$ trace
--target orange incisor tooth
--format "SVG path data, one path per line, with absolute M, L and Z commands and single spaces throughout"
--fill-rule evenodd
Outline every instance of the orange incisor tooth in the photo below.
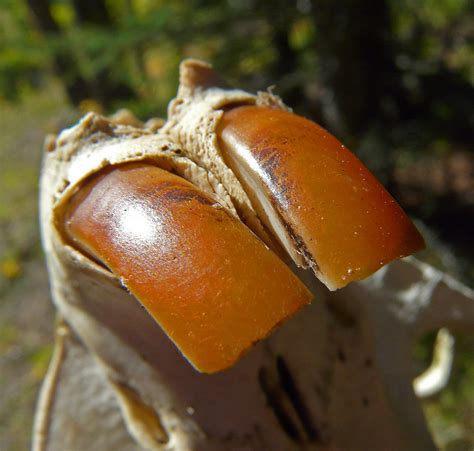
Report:
M 120 278 L 133 295 L 138 299 L 194 366 L 201 371 L 210 373 L 230 367 L 256 341 L 265 337 L 280 323 L 310 301 L 311 294 L 293 273 L 258 239 L 244 225 L 231 215 L 212 198 L 181 178 L 152 165 L 132 163 L 107 169 L 85 182 L 70 202 L 64 220 L 64 231 L 72 245 L 105 265 Z
M 270 229 L 298 266 L 311 266 L 318 277 L 331 289 L 339 288 L 352 281 L 365 278 L 385 264 L 397 258 L 408 255 L 424 247 L 423 239 L 411 221 L 392 197 L 361 162 L 335 138 L 316 124 L 304 118 L 285 111 L 255 106 L 240 106 L 225 112 L 218 128 L 219 146 L 225 160 L 240 180 L 265 225 Z

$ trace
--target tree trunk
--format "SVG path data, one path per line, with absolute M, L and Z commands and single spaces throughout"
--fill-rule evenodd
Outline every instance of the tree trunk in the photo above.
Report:
M 77 106 L 81 100 L 91 97 L 91 87 L 88 81 L 80 75 L 80 71 L 75 56 L 69 52 L 63 51 L 57 51 L 52 57 L 54 69 L 59 78 L 63 81 L 67 95 L 72 104 Z M 57 38 L 61 35 L 61 31 L 51 14 L 49 0 L 26 0 L 32 17 L 38 29 L 47 37 L 53 37 Z
M 312 0 L 312 7 L 314 22 L 316 27 L 319 70 L 324 89 L 322 100 L 324 118 L 330 129 L 342 135 L 357 135 L 367 130 L 369 123 L 374 120 L 387 119 L 395 108 L 394 99 L 395 70 L 391 34 L 391 24 L 389 7 L 385 0 L 374 2 L 369 1 L 345 0 L 338 2 L 327 0 Z

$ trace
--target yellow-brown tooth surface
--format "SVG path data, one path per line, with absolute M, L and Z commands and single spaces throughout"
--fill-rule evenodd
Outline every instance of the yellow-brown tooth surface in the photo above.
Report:
M 285 111 L 257 106 L 241 106 L 225 112 L 217 130 L 220 148 L 227 163 L 239 177 L 247 192 L 260 188 L 266 198 L 266 208 L 254 194 L 255 206 L 269 229 L 275 226 L 268 223 L 269 204 L 274 210 L 275 216 L 281 220 L 280 227 L 309 265 L 313 267 L 317 276 L 331 289 L 339 288 L 352 281 L 365 278 L 390 261 L 413 253 L 425 247 L 423 239 L 411 221 L 394 199 L 362 163 L 343 145 L 334 137 L 318 125 L 304 118 Z M 286 239 L 279 237 L 283 244 Z
M 280 323 L 310 301 L 311 294 L 295 275 L 256 237 L 239 221 L 231 215 L 212 198 L 185 180 L 155 166 L 139 163 L 131 163 L 107 169 L 87 180 L 71 199 L 64 217 L 64 232 L 71 244 L 83 252 L 106 265 L 144 306 L 196 368 L 203 372 L 211 373 L 230 367 L 255 342 L 265 337 Z

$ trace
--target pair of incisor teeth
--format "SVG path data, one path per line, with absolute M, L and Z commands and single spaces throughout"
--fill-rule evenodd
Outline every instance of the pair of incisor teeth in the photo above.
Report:
M 44 227 L 45 246 L 60 259 L 72 259 L 78 264 L 105 265 L 142 304 L 195 367 L 202 372 L 215 372 L 229 367 L 255 342 L 265 337 L 279 324 L 311 300 L 311 293 L 283 262 L 291 259 L 299 266 L 312 268 L 317 277 L 331 289 L 339 288 L 354 280 L 366 277 L 393 259 L 413 253 L 423 247 L 423 240 L 405 213 L 359 160 L 327 132 L 312 122 L 290 112 L 277 97 L 265 92 L 254 96 L 238 90 L 227 90 L 212 85 L 216 78 L 209 66 L 198 61 L 186 61 L 181 67 L 181 83 L 177 98 L 170 103 L 168 121 L 158 130 L 133 126 L 89 115 L 77 126 L 61 134 L 45 162 L 43 189 L 48 195 L 42 206 Z

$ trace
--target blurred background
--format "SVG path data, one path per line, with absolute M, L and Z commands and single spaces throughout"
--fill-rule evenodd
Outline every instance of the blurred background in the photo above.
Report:
M 142 119 L 166 114 L 166 105 L 176 92 L 178 63 L 185 57 L 200 58 L 211 62 L 230 84 L 254 92 L 271 86 L 295 111 L 319 122 L 345 143 L 372 169 L 415 220 L 427 240 L 429 249 L 419 256 L 472 287 L 474 283 L 474 63 L 474 2 L 467 0 L 328 0 L 266 1 L 250 0 L 173 0 L 0 0 L 0 447 L 4 450 L 26 450 L 30 444 L 32 418 L 37 392 L 51 354 L 54 316 L 50 302 L 37 225 L 37 192 L 43 137 L 72 124 L 88 110 L 109 113 L 125 106 Z M 445 450 L 473 450 L 474 442 L 474 337 L 458 334 L 451 385 L 437 397 L 424 402 L 425 411 L 438 444 Z M 429 362 L 433 336 L 428 336 L 416 348 L 413 357 L 420 370 Z

